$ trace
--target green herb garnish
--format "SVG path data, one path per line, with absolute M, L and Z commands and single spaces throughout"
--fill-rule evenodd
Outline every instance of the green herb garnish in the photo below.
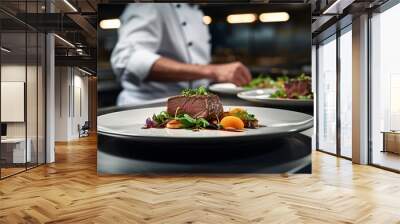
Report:
M 311 77 L 306 75 L 307 74 L 302 73 L 301 75 L 294 79 L 295 80 L 302 81 L 311 80 Z
M 252 79 L 247 85 L 243 86 L 246 89 L 261 88 L 265 88 L 272 87 L 274 83 L 274 81 L 270 76 L 261 74 L 256 78 Z
M 208 121 L 206 119 L 202 118 L 194 118 L 187 114 L 180 114 L 175 117 L 175 119 L 180 121 L 182 123 L 183 127 L 184 128 L 197 129 L 202 128 L 206 128 L 210 125 Z
M 159 123 L 159 125 L 164 123 L 171 119 L 172 119 L 171 115 L 167 114 L 169 113 L 165 111 L 164 111 L 160 112 L 160 113 L 156 115 L 155 113 L 152 118 L 154 122 L 155 121 L 158 125 Z
M 284 86 L 284 83 L 288 81 L 289 80 L 288 76 L 284 75 L 276 78 L 276 79 L 273 78 L 268 75 L 260 74 L 259 76 L 251 80 L 247 85 L 243 86 L 246 89 L 250 89 L 269 88 L 280 88 Z
M 204 95 L 208 95 L 207 89 L 203 86 L 200 86 L 200 87 L 193 89 L 187 88 L 183 90 L 182 90 L 181 94 L 184 96 L 191 96 Z
M 270 95 L 271 98 L 287 98 L 287 96 L 286 92 L 284 88 L 279 88 L 278 90 Z

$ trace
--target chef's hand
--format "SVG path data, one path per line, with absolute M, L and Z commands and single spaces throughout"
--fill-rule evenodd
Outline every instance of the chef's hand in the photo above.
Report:
M 213 74 L 214 80 L 217 82 L 226 82 L 233 83 L 238 86 L 242 86 L 249 83 L 251 80 L 251 74 L 246 66 L 245 66 L 240 62 L 233 62 L 233 63 L 209 65 Z

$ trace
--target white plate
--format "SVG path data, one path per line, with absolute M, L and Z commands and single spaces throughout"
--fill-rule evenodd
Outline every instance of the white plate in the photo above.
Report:
M 246 90 L 242 87 L 239 87 L 232 83 L 216 83 L 209 86 L 209 90 L 213 91 L 212 92 L 224 94 L 235 95 L 240 92 Z
M 242 99 L 253 102 L 261 103 L 266 105 L 277 106 L 291 106 L 308 107 L 312 107 L 313 105 L 313 100 L 292 99 L 270 98 L 270 95 L 276 91 L 275 89 L 258 89 L 256 90 L 251 90 L 238 93 L 237 96 Z
M 259 124 L 267 126 L 256 129 L 247 129 L 243 132 L 232 132 L 217 130 L 201 130 L 196 132 L 184 129 L 158 129 L 154 128 L 148 129 L 143 129 L 146 118 L 165 110 L 165 107 L 153 107 L 151 108 L 134 109 L 106 114 L 98 117 L 98 130 L 100 134 L 116 136 L 121 136 L 149 141 L 186 141 L 221 140 L 232 140 L 239 141 L 245 139 L 251 139 L 266 138 L 281 135 L 285 135 L 302 131 L 311 128 L 313 124 L 313 117 L 309 115 L 301 113 L 285 110 L 256 107 L 245 107 L 249 113 L 254 114 L 259 121 Z M 224 106 L 224 110 L 226 111 L 233 107 L 240 107 L 238 106 Z

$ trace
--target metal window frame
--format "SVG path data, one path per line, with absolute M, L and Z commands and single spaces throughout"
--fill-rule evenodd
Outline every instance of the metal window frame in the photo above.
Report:
M 341 101 L 340 92 L 341 71 L 340 62 L 341 59 L 340 54 L 340 40 L 341 36 L 348 32 L 351 32 L 351 27 L 352 23 L 343 25 L 343 27 L 336 25 L 336 32 L 322 39 L 318 40 L 316 47 L 316 78 L 315 76 L 316 84 L 316 115 L 315 113 L 316 121 L 316 151 L 322 152 L 331 155 L 348 160 L 352 161 L 352 158 L 342 155 L 341 151 L 341 128 L 340 105 Z M 320 68 L 319 61 L 319 48 L 322 43 L 326 43 L 332 41 L 336 41 L 336 81 L 335 86 L 336 84 L 336 152 L 334 153 L 325 150 L 320 148 L 319 139 L 319 131 L 320 127 L 319 122 L 319 108 L 320 100 L 318 92 L 320 91 L 319 86 L 320 81 L 319 76 L 320 78 L 319 69 Z M 333 38 L 331 37 L 336 36 Z

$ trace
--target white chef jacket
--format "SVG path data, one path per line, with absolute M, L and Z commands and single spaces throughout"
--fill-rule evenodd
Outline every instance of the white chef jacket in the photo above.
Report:
M 145 81 L 154 62 L 161 56 L 170 58 L 181 62 L 193 64 L 208 64 L 210 61 L 210 36 L 208 28 L 203 22 L 203 12 L 195 5 L 190 5 L 186 3 L 134 3 L 128 5 L 121 17 L 121 26 L 119 30 L 119 34 L 118 41 L 111 55 L 111 63 L 115 74 L 120 78 L 123 89 L 118 98 L 118 105 L 133 104 L 142 103 L 147 101 L 179 94 L 182 89 L 189 87 L 189 82 L 165 82 Z M 197 80 L 192 82 L 192 87 L 197 87 L 201 85 L 208 85 L 208 80 Z

